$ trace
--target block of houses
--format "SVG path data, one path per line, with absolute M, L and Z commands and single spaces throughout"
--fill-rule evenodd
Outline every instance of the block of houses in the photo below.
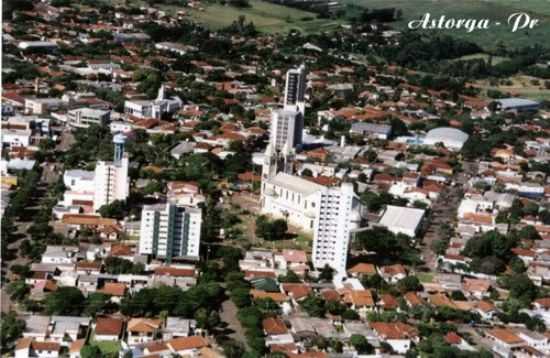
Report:
M 394 322 L 390 323 L 386 322 L 371 322 L 370 326 L 374 331 L 377 337 L 381 340 L 389 344 L 396 353 L 403 354 L 409 350 L 413 343 L 418 343 L 419 339 L 419 334 L 416 328 L 405 323 L 399 322 Z
M 15 349 L 15 358 L 28 358 L 32 357 L 43 358 L 55 358 L 60 357 L 61 349 L 61 344 L 54 342 L 38 341 L 32 338 L 22 338 L 17 341 Z

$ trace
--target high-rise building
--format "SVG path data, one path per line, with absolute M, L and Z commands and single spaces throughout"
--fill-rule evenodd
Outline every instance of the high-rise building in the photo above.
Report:
M 349 245 L 352 230 L 359 227 L 361 220 L 361 207 L 359 199 L 355 194 L 352 183 L 343 183 L 340 188 L 325 188 L 319 192 L 319 204 L 318 213 L 315 220 L 312 259 L 313 264 L 316 269 L 320 269 L 327 265 L 334 269 L 339 274 L 345 274 L 346 268 Z
M 302 64 L 300 67 L 288 70 L 286 75 L 286 79 L 284 101 L 284 109 L 293 110 L 300 112 L 303 116 L 305 113 L 305 103 L 306 79 L 306 72 L 305 65 Z
M 170 260 L 175 257 L 184 257 L 199 258 L 199 251 L 201 234 L 202 214 L 201 209 L 170 203 L 150 205 L 144 206 L 142 210 L 139 247 L 139 253 L 153 256 Z
M 303 116 L 301 113 L 294 110 L 282 110 L 273 110 L 271 117 L 270 138 L 270 142 L 272 149 L 278 152 L 282 152 L 287 153 L 298 148 L 302 145 L 302 139 L 304 124 Z
M 126 200 L 129 194 L 129 179 L 128 174 L 129 162 L 128 155 L 124 151 L 125 136 L 121 134 L 116 134 L 113 139 L 115 148 L 113 162 L 101 161 L 97 162 L 94 174 L 94 210 L 98 210 L 101 206 L 110 204 L 116 200 Z

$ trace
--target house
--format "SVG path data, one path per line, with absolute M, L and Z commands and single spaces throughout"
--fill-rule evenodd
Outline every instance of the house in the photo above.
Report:
M 95 325 L 95 330 L 94 339 L 97 341 L 117 341 L 121 338 L 123 330 L 124 322 L 122 319 L 107 317 L 97 317 Z
M 402 354 L 406 353 L 411 347 L 413 342 L 416 343 L 419 341 L 419 335 L 417 329 L 414 327 L 405 323 L 399 322 L 394 322 L 390 323 L 386 322 L 371 322 L 370 325 L 379 339 L 389 344 L 395 352 Z
M 32 338 L 22 338 L 17 341 L 15 349 L 15 358 L 27 358 L 31 357 L 44 358 L 56 358 L 60 356 L 61 347 L 59 343 L 53 342 L 37 341 Z
M 484 300 L 482 300 L 477 303 L 474 309 L 474 311 L 478 313 L 481 317 L 482 319 L 487 320 L 491 320 L 498 312 L 498 311 L 494 304 L 488 301 Z
M 25 328 L 23 332 L 23 338 L 31 338 L 37 341 L 45 341 L 48 335 L 49 331 L 50 318 L 47 316 L 33 315 L 23 317 L 23 321 L 25 322 Z
M 192 335 L 196 327 L 196 321 L 191 319 L 187 319 L 178 317 L 167 317 L 165 325 L 162 331 L 162 338 L 165 340 L 182 337 L 187 337 Z
M 467 295 L 465 296 L 473 297 L 477 299 L 481 299 L 488 296 L 490 292 L 491 284 L 489 280 L 483 279 L 477 279 L 465 278 L 462 284 L 462 291 Z
M 267 336 L 271 336 L 282 335 L 288 333 L 288 329 L 282 320 L 276 317 L 267 317 L 269 318 L 265 318 L 262 322 L 262 325 L 264 333 Z
M 400 264 L 395 264 L 393 265 L 383 266 L 379 269 L 379 273 L 382 278 L 387 282 L 392 283 L 396 283 L 406 277 L 407 277 L 407 272 L 404 266 Z
M 209 346 L 209 344 L 205 337 L 198 336 L 192 336 L 188 337 L 181 337 L 172 339 L 166 342 L 166 344 L 172 352 L 177 354 L 181 356 L 196 356 L 198 351 Z
M 525 341 L 527 345 L 547 355 L 550 355 L 550 338 L 543 334 L 536 332 L 523 328 L 516 329 L 516 333 L 519 337 Z
M 49 335 L 49 341 L 58 343 L 62 346 L 68 347 L 73 342 L 86 336 L 90 323 L 90 317 L 66 316 L 52 316 L 50 320 Z
M 508 328 L 494 328 L 487 331 L 486 330 L 486 334 L 494 343 L 491 348 L 493 352 L 503 357 L 507 357 L 511 356 L 512 349 L 525 345 L 525 341 L 517 335 L 515 332 Z
M 127 289 L 127 287 L 124 283 L 112 282 L 106 282 L 102 288 L 97 290 L 97 292 L 98 292 L 111 296 L 110 300 L 115 303 L 119 303 L 126 293 Z
M 152 341 L 160 334 L 161 322 L 159 319 L 137 318 L 131 318 L 127 325 L 127 342 L 130 346 L 138 344 L 145 343 Z
M 82 338 L 84 339 L 79 339 L 71 343 L 69 347 L 69 357 L 72 358 L 79 358 L 81 357 L 80 352 L 84 345 L 85 345 L 86 339 Z
M 308 269 L 307 262 L 307 256 L 304 250 L 296 250 L 284 249 L 282 254 L 278 254 L 274 256 L 274 260 L 276 264 L 278 269 L 284 271 L 291 270 L 299 275 L 303 276 Z
M 368 312 L 374 309 L 375 305 L 374 299 L 371 290 L 357 290 L 345 288 L 339 291 L 342 297 L 342 302 L 348 305 L 353 309 L 357 311 L 361 317 L 365 318 Z
M 348 269 L 348 272 L 351 276 L 356 277 L 367 275 L 369 276 L 377 274 L 377 271 L 375 265 L 368 263 L 359 263 Z
M 48 245 L 45 252 L 42 255 L 41 259 L 41 263 L 62 264 L 68 264 L 75 263 L 79 257 L 80 248 L 73 246 L 58 246 Z

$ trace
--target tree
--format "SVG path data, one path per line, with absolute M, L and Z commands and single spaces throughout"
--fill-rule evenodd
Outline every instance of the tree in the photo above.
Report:
M 403 121 L 398 118 L 392 118 L 390 122 L 390 123 L 392 131 L 392 135 L 396 137 L 401 136 L 408 134 L 408 131 L 407 126 Z
M 316 317 L 324 317 L 326 312 L 325 301 L 321 297 L 314 295 L 310 295 L 303 300 L 300 304 L 303 309 L 311 316 Z
M 99 212 L 102 217 L 113 218 L 118 220 L 122 220 L 125 216 L 126 210 L 126 205 L 124 201 L 120 200 L 116 200 L 108 204 L 103 205 L 99 208 Z
M 319 279 L 322 281 L 332 281 L 334 273 L 334 269 L 327 264 L 325 264 L 325 265 L 321 270 L 321 271 L 319 275 Z
M 81 358 L 99 358 L 103 357 L 103 355 L 101 351 L 97 346 L 93 345 L 86 345 L 81 349 L 80 354 Z
M 7 292 L 12 300 L 18 301 L 22 300 L 26 297 L 30 290 L 30 287 L 23 280 L 19 280 L 11 283 L 7 286 Z
M 529 306 L 530 303 L 537 297 L 538 291 L 537 287 L 530 279 L 526 274 L 515 274 L 513 275 L 505 276 L 500 282 L 503 286 L 509 290 L 510 297 L 517 300 L 525 307 Z
M 350 342 L 352 346 L 356 349 L 359 354 L 371 354 L 374 352 L 374 348 L 367 340 L 363 335 L 362 335 L 355 334 L 350 337 Z
M 144 271 L 144 265 L 140 263 L 135 264 L 128 260 L 114 256 L 111 256 L 105 259 L 105 271 L 110 274 L 142 274 Z
M 108 295 L 98 292 L 93 292 L 88 295 L 86 302 L 86 306 L 84 312 L 85 315 L 94 317 L 99 313 L 104 313 L 105 309 L 109 306 L 110 297 Z
M 398 281 L 397 286 L 398 290 L 402 293 L 405 293 L 411 291 L 420 291 L 424 288 L 416 276 L 408 276 Z
M 237 288 L 233 290 L 232 290 L 230 294 L 231 299 L 235 304 L 238 308 L 249 306 L 251 303 L 251 301 L 249 289 L 245 288 Z
M 289 269 L 286 275 L 280 275 L 278 278 L 279 282 L 290 283 L 300 283 L 301 281 L 300 277 L 296 274 L 293 270 Z
M 82 314 L 84 309 L 85 299 L 81 291 L 74 287 L 59 287 L 58 289 L 47 296 L 45 300 L 45 309 L 48 315 L 73 315 L 78 316 Z
M 278 240 L 284 238 L 288 229 L 286 221 L 282 219 L 277 219 L 271 222 L 268 218 L 262 215 L 256 219 L 256 229 L 255 231 L 256 235 L 268 241 Z
M 16 313 L 12 311 L 11 312 L 1 315 L 0 322 L 0 346 L 4 349 L 10 349 L 15 341 L 21 336 L 25 327 L 25 322 L 18 319 Z

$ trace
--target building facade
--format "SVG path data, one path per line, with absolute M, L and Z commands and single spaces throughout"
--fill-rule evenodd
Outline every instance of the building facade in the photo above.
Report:
M 361 223 L 361 206 L 358 198 L 354 192 L 352 183 L 343 183 L 341 187 L 337 188 L 325 188 L 320 192 L 319 208 L 314 227 L 314 236 L 312 258 L 313 265 L 317 269 L 322 269 L 326 264 L 340 274 L 345 274 L 346 270 L 348 250 L 352 230 L 358 228 Z
M 290 69 L 286 74 L 286 78 L 284 102 L 284 110 L 292 110 L 300 112 L 303 116 L 305 113 L 305 102 L 306 80 L 306 70 L 303 64 L 299 67 L 294 69 Z
M 94 174 L 94 210 L 98 210 L 101 206 L 110 204 L 116 200 L 126 200 L 129 194 L 129 179 L 128 175 L 129 161 L 127 153 L 124 153 L 124 142 L 125 138 L 122 134 L 118 134 L 113 137 L 113 141 L 115 145 L 115 152 L 113 162 L 99 161 L 97 162 Z
M 153 256 L 169 260 L 174 257 L 189 257 L 198 258 L 199 252 L 201 234 L 202 214 L 200 209 L 169 203 L 164 204 L 150 205 L 144 206 L 142 210 L 139 249 L 139 253 Z

